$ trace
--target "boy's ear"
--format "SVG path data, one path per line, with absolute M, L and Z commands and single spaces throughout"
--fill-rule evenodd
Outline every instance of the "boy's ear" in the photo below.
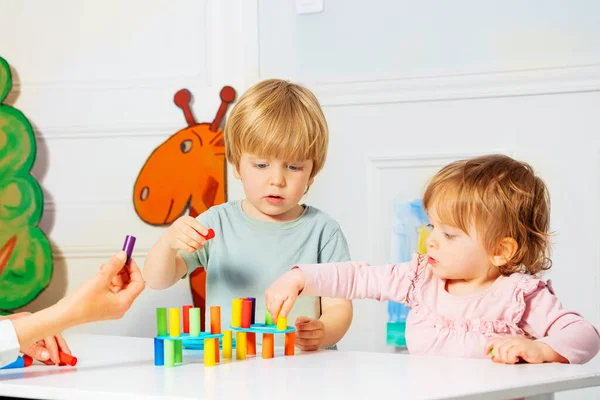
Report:
M 311 186 L 314 182 L 314 177 L 312 177 L 312 179 L 311 177 L 307 183 L 306 189 L 305 190 L 303 194 L 304 195 L 306 195 L 308 192 Z
M 232 165 L 233 173 L 234 177 L 241 180 L 241 175 L 237 166 Z
M 496 248 L 495 252 L 491 259 L 493 264 L 497 267 L 503 266 L 507 264 L 510 259 L 514 256 L 518 249 L 518 244 L 513 238 L 509 237 L 504 237 L 500 242 Z

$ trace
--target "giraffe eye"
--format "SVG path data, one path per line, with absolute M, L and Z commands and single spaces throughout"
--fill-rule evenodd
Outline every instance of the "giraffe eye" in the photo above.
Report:
M 140 198 L 143 202 L 144 201 L 148 198 L 149 194 L 149 189 L 147 186 L 143 188 L 140 194 Z
M 188 153 L 192 148 L 192 140 L 187 139 L 189 140 L 185 140 L 180 144 L 180 148 L 183 153 Z

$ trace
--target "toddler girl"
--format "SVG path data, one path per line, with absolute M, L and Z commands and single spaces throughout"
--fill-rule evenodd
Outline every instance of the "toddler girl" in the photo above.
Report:
M 548 191 L 544 183 L 527 164 L 503 155 L 489 155 L 451 163 L 437 173 L 429 183 L 424 194 L 423 203 L 431 222 L 426 255 L 415 253 L 411 262 L 391 265 L 375 266 L 357 262 L 297 265 L 273 283 L 265 293 L 267 308 L 275 317 L 279 312 L 285 317 L 300 294 L 353 299 L 367 298 L 382 301 L 391 300 L 409 305 L 410 311 L 406 324 L 406 337 L 409 353 L 480 358 L 490 356 L 493 361 L 510 364 L 520 362 L 539 363 L 546 362 L 585 363 L 594 357 L 600 349 L 600 336 L 597 330 L 577 313 L 564 309 L 554 293 L 549 281 L 542 280 L 538 274 L 550 268 L 549 247 L 550 204 Z

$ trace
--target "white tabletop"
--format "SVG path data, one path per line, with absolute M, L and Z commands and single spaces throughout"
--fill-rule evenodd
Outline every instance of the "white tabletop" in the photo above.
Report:
M 204 367 L 202 353 L 198 351 L 184 350 L 184 363 L 174 368 L 157 367 L 153 365 L 153 340 L 148 338 L 87 335 L 66 335 L 70 347 L 79 360 L 76 367 L 61 367 L 38 365 L 19 370 L 0 370 L 0 395 L 30 398 L 63 399 L 110 399 L 158 398 L 181 399 L 260 399 L 303 400 L 320 398 L 335 399 L 365 399 L 398 397 L 404 399 L 464 399 L 473 398 L 500 399 L 520 397 L 600 385 L 600 356 L 585 365 L 544 364 L 540 365 L 499 365 L 486 360 L 414 356 L 399 354 L 335 351 L 298 352 L 293 357 L 286 357 L 280 352 L 272 359 L 265 360 L 258 356 L 242 361 L 226 360 L 214 367 Z

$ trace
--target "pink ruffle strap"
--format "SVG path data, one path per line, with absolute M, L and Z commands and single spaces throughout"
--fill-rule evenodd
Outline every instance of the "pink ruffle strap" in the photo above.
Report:
M 419 280 L 423 277 L 425 269 L 428 264 L 428 259 L 426 255 L 418 254 L 420 253 L 416 252 L 412 254 L 412 258 L 407 276 L 411 283 L 410 284 L 404 301 L 408 306 L 412 308 L 418 306 L 418 303 L 416 293 L 415 293 L 419 284 Z
M 551 281 L 549 280 L 545 282 L 541 279 L 531 275 L 521 274 L 514 274 L 510 277 L 515 279 L 514 302 L 514 308 L 512 312 L 512 320 L 515 325 L 519 325 L 521 321 L 526 308 L 526 298 L 535 292 L 540 289 L 547 288 L 554 294 L 554 291 L 551 285 Z

